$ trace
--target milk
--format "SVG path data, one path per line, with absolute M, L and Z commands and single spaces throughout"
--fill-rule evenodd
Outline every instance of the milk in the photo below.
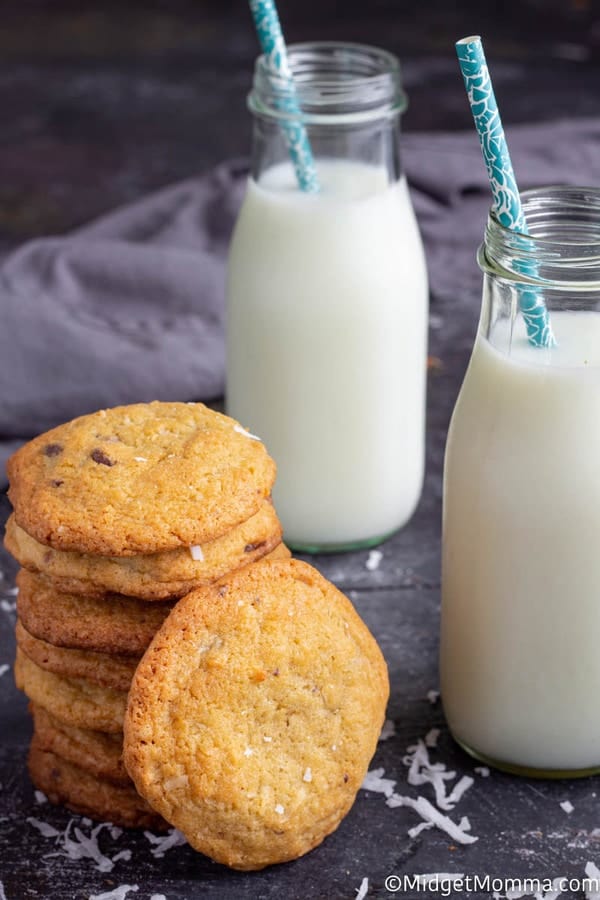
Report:
M 427 300 L 427 279 L 421 242 L 404 177 L 390 186 L 386 169 L 350 161 L 319 160 L 320 194 L 301 194 L 289 164 L 276 165 L 257 182 L 250 180 L 231 246 L 228 285 L 228 412 L 261 437 L 279 467 L 273 499 L 284 527 L 284 539 L 296 546 L 328 546 L 369 541 L 389 534 L 408 520 L 418 501 L 423 479 Z
M 479 335 L 450 428 L 446 455 L 443 543 L 441 670 L 443 706 L 452 732 L 464 744 L 495 761 L 538 769 L 582 769 L 600 765 L 600 645 L 600 314 L 593 312 L 553 312 L 551 318 L 559 347 L 544 351 L 528 346 L 519 317 L 510 358 L 508 325 L 502 322 L 492 331 L 491 342 Z

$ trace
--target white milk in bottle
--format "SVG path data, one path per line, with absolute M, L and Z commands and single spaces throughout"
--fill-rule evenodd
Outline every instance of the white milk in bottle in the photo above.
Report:
M 600 685 L 600 553 L 598 540 L 600 513 L 600 191 L 554 188 L 525 194 L 526 216 L 535 239 L 529 242 L 538 256 L 539 291 L 548 307 L 558 346 L 546 350 L 529 345 L 518 306 L 517 252 L 498 224 L 491 221 L 480 257 L 485 272 L 484 305 L 478 336 L 449 431 L 445 467 L 442 593 L 441 676 L 443 705 L 452 733 L 473 755 L 512 771 L 548 775 L 582 774 L 600 767 L 600 718 L 596 714 Z
M 255 114 L 255 165 L 231 244 L 228 281 L 227 411 L 264 440 L 279 469 L 273 497 L 288 544 L 301 549 L 333 549 L 377 543 L 406 522 L 417 504 L 423 480 L 427 305 L 427 280 L 421 240 L 397 152 L 397 118 L 404 105 L 395 58 L 381 51 L 352 45 L 340 56 L 340 45 L 290 47 L 291 63 L 307 77 L 297 85 L 306 114 L 321 190 L 316 195 L 300 192 L 282 140 L 277 115 L 271 111 L 258 64 L 251 106 Z M 374 97 L 364 84 L 354 84 L 359 63 L 380 86 Z M 323 67 L 331 83 L 327 95 L 322 92 Z

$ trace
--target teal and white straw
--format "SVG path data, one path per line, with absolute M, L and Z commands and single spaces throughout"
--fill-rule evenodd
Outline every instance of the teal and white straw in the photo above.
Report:
M 493 199 L 493 206 L 499 222 L 508 229 L 527 235 L 528 230 L 504 132 L 480 37 L 473 36 L 460 39 L 456 44 L 458 58 L 489 178 Z M 541 296 L 534 291 L 524 290 L 519 293 L 520 308 L 525 322 L 529 343 L 539 347 L 553 347 L 555 343 L 548 312 Z M 535 265 L 522 268 L 523 274 L 535 276 Z
M 250 7 L 261 47 L 274 74 L 283 79 L 286 85 L 286 98 L 282 110 L 291 117 L 282 122 L 283 132 L 299 186 L 301 191 L 309 193 L 317 193 L 320 189 L 312 151 L 306 130 L 302 122 L 301 111 L 297 98 L 291 69 L 276 7 L 273 0 L 249 0 Z

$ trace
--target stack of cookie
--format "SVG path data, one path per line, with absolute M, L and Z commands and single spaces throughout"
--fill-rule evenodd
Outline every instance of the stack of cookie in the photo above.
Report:
M 10 497 L 15 511 L 7 526 L 5 544 L 23 568 L 19 574 L 16 683 L 30 697 L 34 726 L 29 762 L 33 782 L 53 800 L 92 817 L 128 826 L 160 827 L 165 823 L 137 793 L 122 763 L 123 723 L 129 687 L 139 660 L 178 598 L 264 557 L 289 557 L 281 539 L 281 526 L 269 498 L 276 470 L 262 443 L 233 420 L 200 404 L 150 403 L 105 410 L 75 420 L 38 437 L 19 450 L 9 462 Z

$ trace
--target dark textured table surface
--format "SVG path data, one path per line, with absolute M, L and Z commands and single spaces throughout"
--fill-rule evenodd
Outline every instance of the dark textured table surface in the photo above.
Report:
M 14 564 L 0 550 L 0 878 L 6 899 L 81 900 L 121 887 L 113 898 L 248 900 L 263 898 L 353 898 L 366 877 L 369 898 L 389 897 L 384 884 L 388 874 L 443 872 L 502 876 L 583 877 L 586 862 L 600 863 L 600 780 L 535 782 L 494 773 L 485 778 L 474 772 L 476 764 L 454 745 L 445 728 L 441 708 L 428 700 L 428 692 L 436 690 L 442 457 L 447 424 L 468 356 L 479 310 L 457 298 L 455 310 L 435 308 L 430 352 L 439 359 L 429 378 L 427 476 L 421 504 L 410 525 L 380 548 L 383 556 L 377 569 L 367 569 L 367 553 L 317 557 L 311 561 L 349 595 L 381 644 L 389 665 L 392 689 L 388 714 L 396 733 L 380 744 L 371 768 L 382 767 L 400 794 L 416 797 L 419 791 L 407 783 L 406 750 L 435 727 L 442 731 L 431 757 L 475 781 L 449 815 L 456 821 L 467 815 L 477 841 L 464 848 L 435 828 L 411 838 L 406 832 L 421 820 L 412 809 L 387 807 L 382 793 L 360 791 L 356 804 L 337 832 L 318 849 L 297 862 L 255 874 L 235 874 L 180 845 L 156 859 L 151 841 L 142 834 L 101 832 L 98 840 L 106 857 L 132 851 L 100 871 L 94 860 L 65 858 L 63 834 L 72 816 L 37 801 L 24 769 L 30 726 L 25 699 L 15 690 L 12 678 L 15 615 Z M 158 186 L 188 176 L 221 159 L 246 152 L 249 130 L 243 104 L 256 44 L 248 21 L 234 3 L 204 4 L 89 4 L 5 3 L 0 50 L 0 248 L 6 250 L 35 235 L 61 231 Z M 466 4 L 425 3 L 419 15 L 414 4 L 374 3 L 368 18 L 349 2 L 342 17 L 336 4 L 328 1 L 318 26 L 304 4 L 289 4 L 288 33 L 294 39 L 337 37 L 373 41 L 402 54 L 412 104 L 406 122 L 411 130 L 469 127 L 470 121 L 451 48 L 452 40 L 466 32 L 483 31 L 496 58 L 495 79 L 507 121 L 544 120 L 560 115 L 596 115 L 600 90 L 593 2 L 570 5 L 550 2 L 543 17 L 536 2 L 521 4 L 518 20 L 506 15 L 512 4 Z M 59 833 L 45 837 L 31 819 L 48 823 Z M 6 498 L 0 498 L 1 525 L 9 512 Z M 567 799 L 573 804 L 570 815 L 559 805 Z M 583 897 L 581 892 L 566 891 L 564 897 Z M 418 790 L 433 800 L 430 786 Z M 529 37 L 535 24 L 537 41 Z

